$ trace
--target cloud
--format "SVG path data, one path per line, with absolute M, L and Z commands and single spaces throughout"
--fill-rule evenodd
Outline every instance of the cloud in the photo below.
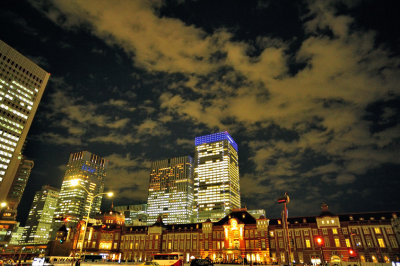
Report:
M 348 184 L 353 183 L 356 179 L 357 178 L 353 175 L 349 174 L 341 174 L 336 177 L 336 183 L 339 185 Z
M 109 166 L 107 170 L 106 187 L 110 189 L 118 192 L 118 199 L 123 199 L 134 200 L 143 202 L 147 197 L 147 192 L 149 176 L 149 163 L 141 157 L 131 158 L 134 156 L 129 153 L 125 154 L 118 154 L 114 153 L 106 157 L 109 162 Z
M 66 138 L 64 134 L 59 134 L 52 132 L 45 132 L 47 133 L 43 133 L 36 137 L 35 138 L 40 141 L 44 143 L 51 143 L 59 145 L 63 145 L 80 146 L 83 144 L 81 140 L 81 138 L 72 136 L 67 137 Z
M 106 1 L 71 1 L 67 2 L 54 0 L 51 7 L 42 2 L 43 3 L 31 2 L 35 6 L 41 10 L 46 5 L 48 18 L 66 27 L 73 27 L 79 24 L 89 24 L 94 34 L 104 39 L 110 44 L 118 44 L 129 54 L 133 55 L 138 66 L 153 70 L 169 72 L 205 73 L 216 67 L 208 63 L 211 55 L 210 51 L 216 51 L 215 44 L 227 36 L 217 33 L 213 36 L 207 36 L 204 31 L 191 25 L 186 25 L 178 19 L 157 16 L 155 10 L 161 5 L 152 1 L 119 1 L 118 3 Z M 62 14 L 64 19 L 59 19 Z
M 355 183 L 359 176 L 386 163 L 400 164 L 397 154 L 399 126 L 388 126 L 378 132 L 370 132 L 372 121 L 366 119 L 367 107 L 378 101 L 385 101 L 399 97 L 400 74 L 398 67 L 400 59 L 392 55 L 390 51 L 376 44 L 376 33 L 354 27 L 355 19 L 348 15 L 338 15 L 336 8 L 338 1 L 307 1 L 308 13 L 302 17 L 304 34 L 297 39 L 299 49 L 293 49 L 293 42 L 267 36 L 258 36 L 256 41 L 260 52 L 256 55 L 249 55 L 255 48 L 254 43 L 240 40 L 226 29 L 219 28 L 209 33 L 194 25 L 188 25 L 178 19 L 157 15 L 162 2 L 148 1 L 69 1 L 53 0 L 49 9 L 43 9 L 39 3 L 32 3 L 52 20 L 64 27 L 71 29 L 84 25 L 95 35 L 111 45 L 118 45 L 131 57 L 134 65 L 152 73 L 159 71 L 168 74 L 180 74 L 183 78 L 178 81 L 174 78 L 161 90 L 153 89 L 157 99 L 142 103 L 136 110 L 144 110 L 148 116 L 133 126 L 136 137 L 170 135 L 173 131 L 166 125 L 176 118 L 213 130 L 224 130 L 228 128 L 239 135 L 256 136 L 259 132 L 279 128 L 281 133 L 262 140 L 255 138 L 248 141 L 248 162 L 255 166 L 241 174 L 242 193 L 247 199 L 261 202 L 262 194 L 270 192 L 274 198 L 277 190 L 297 193 L 308 183 L 309 199 L 324 199 L 324 192 L 321 183 L 336 186 Z M 114 118 L 98 112 L 98 105 L 91 103 L 82 104 L 61 91 L 54 93 L 53 109 L 67 117 L 68 122 L 63 121 L 60 125 L 87 124 L 112 130 L 126 127 L 132 121 L 128 118 Z M 106 131 L 90 140 L 119 144 L 135 142 L 133 136 Z M 121 175 L 127 185 L 130 181 L 130 171 L 119 167 L 115 173 Z M 125 100 L 113 99 L 106 104 L 118 107 L 128 106 Z M 386 121 L 396 115 L 396 110 L 386 107 L 383 117 Z M 70 131 L 79 136 L 86 132 L 72 127 Z M 139 176 L 145 176 L 143 170 L 134 172 Z M 188 144 L 186 140 L 176 140 L 182 145 Z M 308 204 L 298 205 L 307 209 Z M 215 54 L 222 55 L 215 60 Z M 296 66 L 290 65 L 293 60 Z M 65 106 L 66 101 L 72 104 Z
M 139 135 L 146 136 L 154 136 L 169 135 L 170 133 L 170 131 L 166 128 L 159 122 L 154 120 L 146 119 L 141 124 L 137 126 L 137 132 Z

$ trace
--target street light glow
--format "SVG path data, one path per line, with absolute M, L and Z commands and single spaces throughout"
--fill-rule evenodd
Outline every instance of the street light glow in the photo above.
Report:
M 107 192 L 107 196 L 109 197 L 113 197 L 114 193 L 112 192 Z
M 1 202 L 0 205 L 2 208 L 3 208 L 7 206 L 7 203 L 5 202 Z

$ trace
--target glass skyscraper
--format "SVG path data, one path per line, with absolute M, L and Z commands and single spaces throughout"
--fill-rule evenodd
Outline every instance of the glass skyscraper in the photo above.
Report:
M 114 210 L 123 214 L 124 214 L 125 218 L 125 224 L 126 226 L 130 226 L 147 225 L 147 204 L 138 204 L 136 205 L 128 205 L 114 206 L 113 210 Z
M 49 78 L 50 74 L 48 73 L 33 62 L 0 40 L 0 201 L 5 201 L 7 197 L 20 163 L 21 156 L 21 151 L 30 127 Z
M 21 199 L 32 170 L 34 166 L 34 162 L 32 160 L 28 160 L 23 156 L 19 156 L 21 157 L 19 166 L 10 189 L 7 198 L 7 202 L 10 207 L 10 208 L 17 209 L 18 206 Z
M 63 224 L 59 221 L 68 217 L 71 224 L 74 224 L 88 215 L 89 205 L 90 200 L 96 195 L 103 192 L 104 188 L 104 181 L 106 174 L 107 160 L 99 156 L 87 151 L 80 151 L 82 152 L 71 153 L 69 159 L 61 188 L 58 205 L 56 210 L 55 217 L 56 221 L 55 225 L 59 227 Z M 100 211 L 102 196 L 98 196 L 93 199 L 93 203 L 91 209 L 91 216 Z M 74 186 L 72 180 L 79 180 L 80 185 Z M 88 194 L 85 189 L 89 192 Z
M 49 186 L 43 186 L 42 190 L 37 192 L 34 197 L 32 204 L 24 230 L 22 236 L 21 242 L 25 243 L 42 244 L 47 244 L 50 239 L 50 233 L 52 229 L 52 225 L 54 213 L 57 205 L 60 190 L 56 188 Z
M 151 162 L 151 168 L 149 184 L 149 189 L 147 207 L 147 215 L 148 213 L 147 223 L 150 225 L 155 223 L 160 214 L 164 223 L 168 224 L 177 223 L 175 224 L 189 223 L 192 216 L 193 194 L 193 177 L 192 173 L 193 161 L 192 157 L 186 156 L 173 158 Z
M 240 197 L 239 171 L 238 158 L 238 146 L 227 131 L 198 137 L 195 138 L 195 157 L 194 180 L 194 215 L 198 223 L 210 218 L 212 222 L 222 218 L 233 209 L 240 208 L 241 204 Z

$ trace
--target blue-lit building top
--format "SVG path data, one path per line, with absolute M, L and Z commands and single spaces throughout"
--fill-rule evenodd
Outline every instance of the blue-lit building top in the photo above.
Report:
M 230 135 L 227 131 L 223 131 L 225 132 L 216 133 L 208 135 L 197 137 L 195 139 L 195 146 L 197 146 L 206 143 L 210 143 L 223 140 L 228 140 L 231 145 L 233 146 L 236 151 L 238 151 L 238 146 L 237 144 Z

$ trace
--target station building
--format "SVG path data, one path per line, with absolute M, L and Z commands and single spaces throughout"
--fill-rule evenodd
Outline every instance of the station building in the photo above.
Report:
M 216 263 L 220 262 L 231 263 L 254 263 L 267 264 L 276 263 L 280 264 L 288 262 L 287 242 L 290 244 L 290 260 L 299 263 L 312 263 L 345 261 L 350 262 L 382 262 L 399 261 L 400 249 L 394 225 L 398 222 L 400 212 L 385 212 L 333 215 L 324 204 L 321 215 L 310 217 L 296 217 L 288 219 L 287 231 L 281 219 L 268 219 L 263 216 L 256 218 L 249 214 L 246 209 L 235 209 L 222 219 L 216 222 L 207 221 L 200 223 L 176 224 L 164 224 L 160 217 L 152 226 L 124 226 L 123 216 L 115 212 L 108 212 L 103 217 L 101 223 L 90 223 L 85 237 L 83 241 L 84 222 L 79 223 L 76 229 L 69 231 L 69 239 L 72 243 L 71 253 L 79 254 L 82 242 L 84 254 L 101 254 L 111 260 L 144 261 L 151 260 L 153 254 L 178 252 L 183 253 L 186 263 L 193 258 L 209 258 Z M 322 243 L 316 240 L 322 238 Z

